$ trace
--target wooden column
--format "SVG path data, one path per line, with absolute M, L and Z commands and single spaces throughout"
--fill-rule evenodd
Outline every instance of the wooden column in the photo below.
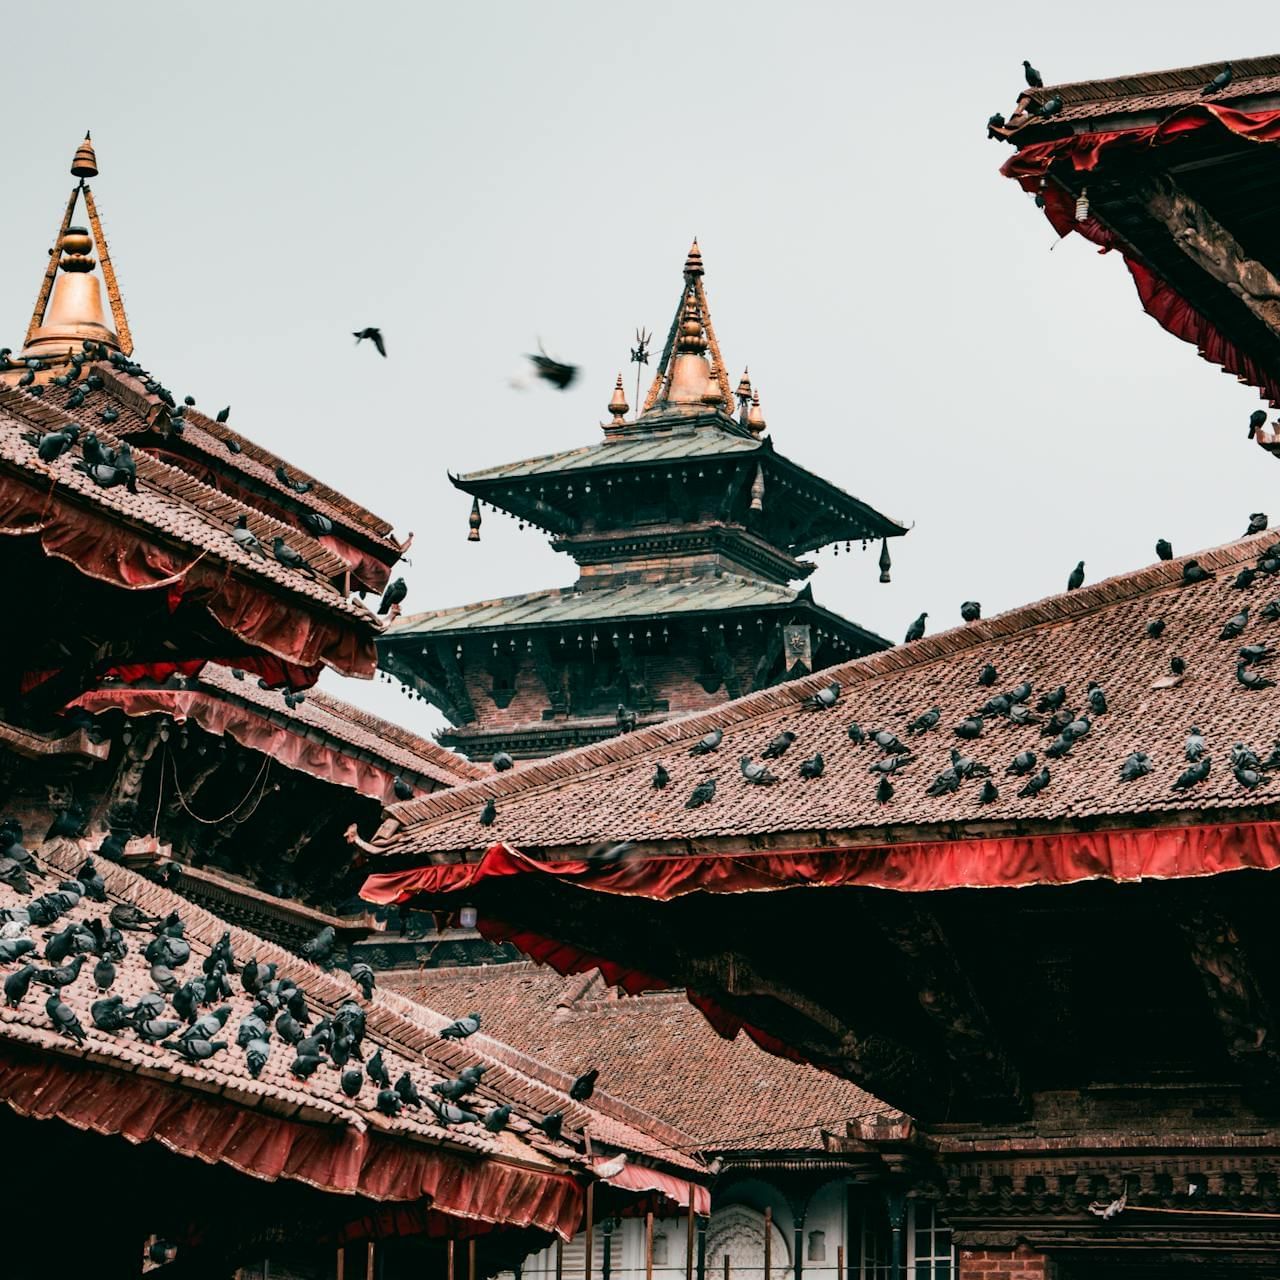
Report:
M 836 1257 L 836 1280 L 844 1280 L 845 1249 L 843 1244 L 837 1246 Z
M 337 1247 L 336 1256 L 336 1280 L 345 1280 L 345 1245 L 341 1245 Z
M 584 1254 L 584 1280 L 591 1280 L 592 1272 L 592 1262 L 594 1218 L 594 1183 L 589 1183 L 586 1189 L 585 1253 Z
M 645 1274 L 646 1280 L 652 1280 L 653 1274 L 653 1248 L 654 1216 L 651 1210 L 645 1214 L 645 1235 L 644 1239 L 645 1259 Z
M 686 1264 L 685 1268 L 686 1280 L 694 1280 L 695 1215 L 694 1210 L 694 1189 L 692 1184 L 688 1184 L 688 1191 L 689 1195 L 686 1240 Z
M 555 1280 L 563 1280 L 563 1259 L 564 1241 L 557 1235 L 555 1250 L 555 1270 L 554 1272 Z M 449 1279 L 452 1280 L 452 1272 Z
M 447 1252 L 447 1280 L 455 1280 L 455 1241 L 451 1239 L 447 1241 L 446 1254 Z M 559 1266 L 557 1266 L 557 1280 L 559 1280 Z
M 366 1274 L 367 1280 L 375 1280 L 376 1254 L 376 1243 L 372 1240 L 367 1241 L 367 1253 Z
M 474 1237 L 468 1240 L 468 1280 L 476 1280 L 476 1272 L 477 1262 L 476 1253 L 477 1245 Z
M 772 1211 L 771 1206 L 766 1206 L 764 1213 L 764 1261 L 763 1280 L 771 1280 L 772 1242 Z

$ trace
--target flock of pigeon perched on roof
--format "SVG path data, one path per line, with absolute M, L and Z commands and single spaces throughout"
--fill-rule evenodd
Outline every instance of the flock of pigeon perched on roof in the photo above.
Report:
M 314 1017 L 305 988 L 253 956 L 241 963 L 234 954 L 228 929 L 195 969 L 183 919 L 177 910 L 157 917 L 124 900 L 110 904 L 94 855 L 86 855 L 74 876 L 60 876 L 23 845 L 22 825 L 8 817 L 0 821 L 0 882 L 24 901 L 0 908 L 0 967 L 8 970 L 2 985 L 6 1008 L 16 1009 L 41 991 L 49 1027 L 79 1045 L 86 1041 L 85 1026 L 63 995 L 78 983 L 92 984 L 91 1023 L 100 1033 L 127 1035 L 167 1050 L 192 1063 L 203 1063 L 234 1048 L 242 1052 L 249 1075 L 257 1080 L 278 1047 L 292 1057 L 288 1070 L 303 1083 L 324 1067 L 339 1073 L 340 1091 L 354 1101 L 371 1085 L 375 1110 L 389 1117 L 425 1106 L 443 1126 L 476 1122 L 495 1134 L 507 1126 L 513 1107 L 503 1104 L 481 1111 L 469 1102 L 487 1068 L 479 1063 L 462 1069 L 456 1078 L 434 1083 L 424 1098 L 407 1069 L 393 1083 L 380 1049 L 365 1058 L 366 1011 L 355 998 L 345 999 L 330 1016 Z M 153 989 L 129 1002 L 111 990 L 117 984 L 118 966 L 132 950 L 142 953 Z M 333 926 L 326 926 L 300 948 L 304 958 L 326 970 L 335 965 L 337 938 Z M 80 810 L 60 811 L 44 839 L 80 841 L 87 825 Z M 479 1031 L 482 1013 L 472 1011 L 439 1030 L 442 1039 L 461 1041 Z M 348 970 L 367 1003 L 374 996 L 375 974 L 368 964 L 357 961 Z M 568 1095 L 580 1103 L 592 1095 L 599 1072 L 593 1068 L 574 1080 Z M 552 1140 L 560 1138 L 565 1114 L 558 1110 L 532 1122 Z M 84 901 L 103 905 L 105 916 L 59 923 Z M 233 1029 L 228 1027 L 236 987 L 254 1003 Z M 116 857 L 118 849 L 104 841 L 96 856 Z M 37 895 L 32 880 L 57 884 Z
M 947 726 L 941 708 L 933 705 L 914 714 L 901 732 L 885 727 L 865 729 L 855 721 L 846 727 L 850 746 L 868 754 L 867 772 L 875 777 L 875 800 L 887 806 L 917 757 L 916 745 L 926 734 L 948 730 L 957 741 L 950 751 L 950 762 L 925 786 L 925 794 L 936 797 L 960 792 L 964 782 L 981 781 L 975 797 L 980 806 L 999 799 L 1001 785 L 1018 786 L 1017 796 L 1033 799 L 1051 787 L 1054 771 L 1087 741 L 1096 720 L 1110 711 L 1106 689 L 1094 679 L 1073 691 L 1064 684 L 1037 693 L 1029 680 L 1020 679 L 998 692 L 1002 674 L 988 661 L 975 674 L 974 708 Z M 1249 642 L 1231 649 L 1237 687 L 1243 694 L 1276 686 L 1268 671 L 1278 647 L 1273 639 L 1245 637 L 1254 617 L 1247 603 L 1222 623 L 1218 641 L 1224 644 L 1246 638 Z M 804 738 L 803 728 L 779 731 L 755 757 L 741 754 L 738 765 L 743 786 L 769 786 L 782 780 L 781 763 Z M 1235 742 L 1227 753 L 1236 783 L 1247 791 L 1259 786 L 1268 772 L 1280 769 L 1280 739 L 1262 754 L 1248 743 Z M 989 727 L 1003 722 L 1033 730 L 1037 738 L 1005 761 L 985 763 L 975 754 Z M 1199 729 L 1191 726 L 1185 745 L 1186 768 L 1171 780 L 1171 789 L 1182 793 L 1209 777 L 1213 758 Z M 1244 592 L 1271 577 L 1280 588 L 1280 541 L 1262 548 L 1255 563 L 1238 570 L 1230 588 Z M 1154 762 L 1148 753 L 1136 749 L 1116 764 L 1120 781 L 1128 783 L 1153 772 Z M 833 682 L 800 702 L 800 711 L 830 714 L 841 701 L 841 686 Z M 687 810 L 715 803 L 721 782 L 709 775 L 699 780 L 684 800 Z M 821 778 L 828 765 L 821 752 L 799 752 L 795 776 L 807 782 Z M 726 735 L 723 728 L 715 727 L 689 748 L 689 755 L 700 758 L 720 751 Z M 1193 558 L 1182 565 L 1181 588 L 1192 589 L 1217 577 Z M 587 860 L 605 866 L 626 854 L 630 846 L 610 844 L 593 848 Z M 1262 622 L 1280 622 L 1280 595 L 1256 611 Z M 1166 678 L 1175 682 L 1188 670 L 1185 656 L 1171 654 Z M 1146 621 L 1141 632 L 1149 640 L 1159 640 L 1166 629 L 1163 617 Z M 669 771 L 659 760 L 651 777 L 651 788 L 662 792 L 670 781 Z M 498 815 L 496 799 L 489 797 L 479 815 L 480 825 L 491 826 Z M 1268 517 L 1253 512 L 1244 537 L 1267 530 Z M 922 613 L 907 631 L 907 643 L 922 639 L 927 615 Z M 966 623 L 979 620 L 981 604 L 966 600 L 961 611 Z M 1071 572 L 1066 590 L 1075 591 L 1084 584 L 1083 561 Z M 1172 544 L 1161 538 L 1155 547 L 1159 560 L 1173 559 Z M 625 732 L 632 716 L 620 705 L 617 721 Z M 495 769 L 512 766 L 494 757 Z

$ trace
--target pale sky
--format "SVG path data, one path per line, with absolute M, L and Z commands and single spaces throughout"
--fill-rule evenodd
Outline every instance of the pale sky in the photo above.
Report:
M 407 612 L 572 583 L 576 566 L 513 521 L 487 513 L 480 545 L 465 542 L 469 501 L 445 475 L 597 441 L 611 390 L 637 324 L 666 334 L 690 238 L 700 238 L 713 317 L 733 381 L 749 363 L 777 450 L 915 528 L 893 544 L 893 585 L 878 585 L 875 553 L 818 557 L 815 598 L 895 640 L 922 609 L 934 631 L 956 624 L 961 600 L 980 599 L 988 615 L 1059 590 L 1081 557 L 1091 581 L 1149 563 L 1161 535 L 1180 553 L 1234 539 L 1276 491 L 1278 464 L 1245 438 L 1256 397 L 1143 315 L 1124 265 L 1073 236 L 1060 244 L 1030 198 L 996 171 L 1011 149 L 984 139 L 986 116 L 1013 107 L 1027 56 L 1052 83 L 1268 53 L 1275 5 L 1185 3 L 1119 3 L 1007 8 L 949 3 L 519 3 L 67 3 L 6 12 L 1 96 L 8 122 L 0 223 L 0 345 L 19 346 L 68 189 L 70 155 L 90 127 L 102 173 L 94 183 L 141 362 L 208 412 L 230 403 L 236 428 L 413 533 Z M 326 679 L 327 688 L 420 730 L 441 720 L 385 683 Z M 583 370 L 571 391 L 512 390 L 508 379 L 537 341 Z M 349 336 L 365 324 L 384 328 L 389 360 Z

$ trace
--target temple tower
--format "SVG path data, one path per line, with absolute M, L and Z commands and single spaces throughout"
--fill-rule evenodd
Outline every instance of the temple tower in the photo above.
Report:
M 468 539 L 479 542 L 483 505 L 503 511 L 546 535 L 580 567 L 575 585 L 403 617 L 379 640 L 380 666 L 444 712 L 452 724 L 440 740 L 476 760 L 503 750 L 518 758 L 546 755 L 719 702 L 889 645 L 885 639 L 815 603 L 810 586 L 794 587 L 815 569 L 803 554 L 833 543 L 880 542 L 880 580 L 888 581 L 887 539 L 907 532 L 904 526 L 774 451 L 756 389 L 745 372 L 733 390 L 708 308 L 701 253 L 695 240 L 684 265 L 683 284 L 667 338 L 644 404 L 633 417 L 620 374 L 615 383 L 602 439 L 595 445 L 450 477 L 473 501 Z

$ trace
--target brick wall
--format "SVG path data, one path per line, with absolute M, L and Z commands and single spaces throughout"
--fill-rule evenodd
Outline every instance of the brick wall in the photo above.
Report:
M 1049 1257 L 1022 1243 L 1016 1248 L 1006 1249 L 985 1248 L 981 1249 L 962 1248 L 958 1251 L 957 1280 L 1053 1280 Z

